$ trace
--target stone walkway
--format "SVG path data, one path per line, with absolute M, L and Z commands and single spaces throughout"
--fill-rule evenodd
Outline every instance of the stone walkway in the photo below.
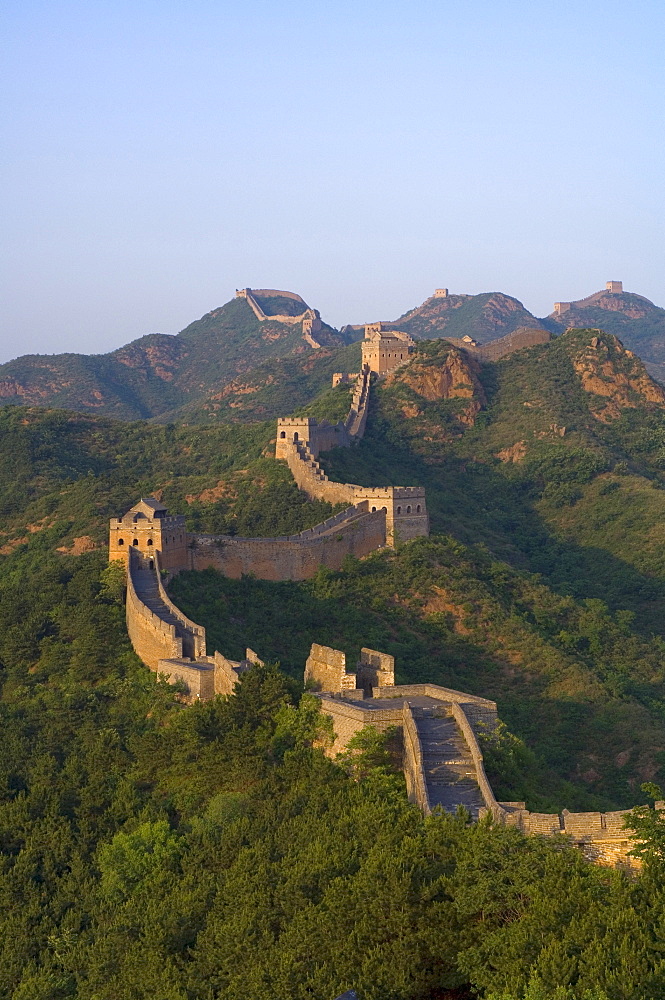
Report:
M 177 637 L 183 640 L 183 657 L 195 659 L 195 643 L 193 634 L 181 619 L 176 616 L 160 596 L 157 582 L 156 571 L 144 569 L 133 569 L 132 577 L 137 595 L 142 602 L 161 620 L 175 627 Z
M 406 700 L 412 709 L 422 752 L 424 775 L 431 807 L 440 806 L 447 812 L 455 813 L 459 805 L 465 806 L 475 821 L 484 802 L 477 781 L 475 766 L 467 743 L 446 703 L 424 695 L 412 695 L 405 698 L 368 698 L 362 701 L 348 702 L 369 711 L 401 708 Z

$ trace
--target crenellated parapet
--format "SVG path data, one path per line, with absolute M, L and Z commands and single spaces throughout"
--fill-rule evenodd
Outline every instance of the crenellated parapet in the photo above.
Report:
M 498 810 L 490 810 L 494 820 L 502 825 L 517 827 L 524 835 L 547 836 L 563 835 L 569 837 L 572 843 L 582 851 L 587 860 L 608 867 L 617 867 L 629 872 L 638 872 L 641 867 L 641 861 L 630 853 L 635 846 L 635 841 L 630 830 L 624 825 L 631 810 L 621 810 L 610 812 L 591 812 L 573 813 L 565 808 L 561 814 L 539 813 L 531 812 L 525 808 L 525 802 L 500 802 Z M 656 808 L 665 808 L 665 803 L 657 801 Z

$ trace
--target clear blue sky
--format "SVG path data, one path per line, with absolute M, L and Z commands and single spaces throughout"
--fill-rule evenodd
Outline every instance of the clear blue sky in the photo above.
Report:
M 334 325 L 395 317 L 442 285 L 458 292 L 506 291 L 539 315 L 551 312 L 553 300 L 578 298 L 614 279 L 665 306 L 664 205 L 665 4 L 661 1 L 531 0 L 324 0 L 180 0 L 6 0 L 2 5 L 1 98 L 3 118 L 1 360 L 29 352 L 106 351 L 148 332 L 172 333 L 233 296 L 236 285 L 297 290 Z

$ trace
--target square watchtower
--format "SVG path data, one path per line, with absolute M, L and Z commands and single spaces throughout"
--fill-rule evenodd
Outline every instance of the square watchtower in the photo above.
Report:
M 109 547 L 109 561 L 120 560 L 127 563 L 129 550 L 134 549 L 150 564 L 154 559 L 155 552 L 159 553 L 161 567 L 168 570 L 177 571 L 188 567 L 187 535 L 184 515 L 169 515 L 166 507 L 153 497 L 143 498 L 121 518 L 112 518 L 110 522 Z

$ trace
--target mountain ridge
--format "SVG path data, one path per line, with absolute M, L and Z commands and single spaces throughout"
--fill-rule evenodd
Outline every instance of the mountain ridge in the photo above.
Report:
M 297 293 L 243 289 L 233 299 L 203 315 L 175 335 L 149 334 L 106 354 L 24 355 L 0 366 L 0 399 L 3 403 L 62 407 L 121 419 L 190 420 L 205 422 L 218 419 L 239 420 L 277 416 L 275 394 L 268 391 L 275 380 L 273 369 L 275 364 L 283 374 L 289 368 L 291 389 L 299 396 L 298 383 L 302 377 L 312 389 L 311 372 L 320 390 L 333 371 L 349 369 L 348 347 L 361 338 L 364 327 L 348 325 L 338 331 L 323 321 Z M 482 347 L 522 329 L 541 330 L 557 335 L 569 328 L 597 328 L 615 335 L 641 356 L 653 376 L 665 382 L 665 311 L 637 293 L 602 290 L 575 302 L 559 303 L 553 313 L 541 319 L 531 314 L 517 298 L 496 291 L 476 295 L 450 294 L 444 288 L 398 318 L 384 323 L 386 329 L 402 329 L 416 339 L 442 338 L 460 341 L 469 338 Z

